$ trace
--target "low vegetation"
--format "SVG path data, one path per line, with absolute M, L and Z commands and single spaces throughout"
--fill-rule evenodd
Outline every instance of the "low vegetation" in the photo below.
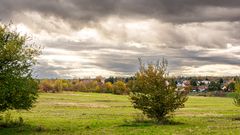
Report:
M 11 111 L 11 116 L 13 120 L 18 121 L 19 117 L 23 118 L 23 124 L 19 126 L 14 125 L 6 127 L 0 126 L 0 134 L 22 135 L 31 134 L 77 134 L 75 135 L 84 134 L 134 134 L 136 135 L 143 134 L 147 135 L 152 134 L 162 134 L 160 135 L 179 134 L 189 135 L 196 134 L 238 134 L 240 129 L 240 121 L 235 119 L 239 117 L 240 113 L 240 109 L 232 104 L 232 98 L 206 97 L 202 97 L 190 96 L 188 100 L 185 104 L 185 108 L 182 108 L 176 111 L 173 119 L 176 123 L 170 123 L 166 125 L 157 125 L 152 121 L 142 116 L 140 111 L 133 108 L 129 100 L 128 96 L 124 95 L 103 94 L 95 93 L 67 92 L 63 92 L 61 93 L 40 93 L 36 106 L 30 111 Z M 1 115 L 5 115 L 2 112 Z

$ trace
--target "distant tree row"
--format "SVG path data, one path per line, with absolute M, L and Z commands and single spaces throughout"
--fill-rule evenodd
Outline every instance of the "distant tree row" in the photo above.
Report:
M 136 79 L 135 77 L 125 77 L 127 78 L 121 77 L 111 77 L 107 78 L 103 81 L 100 79 L 103 77 L 98 76 L 94 79 L 47 79 L 39 80 L 39 91 L 46 92 L 51 92 L 56 93 L 54 92 L 70 91 L 91 92 L 105 93 L 122 94 L 129 94 L 129 92 L 133 84 Z M 198 88 L 198 86 L 202 86 L 206 85 L 207 86 L 207 90 L 205 90 L 210 92 L 215 91 L 221 91 L 225 92 L 234 91 L 235 89 L 235 81 L 232 81 L 227 84 L 224 84 L 223 79 L 221 78 L 215 81 L 210 81 L 207 85 L 204 83 L 200 82 L 200 84 L 197 83 L 197 79 L 192 78 L 189 85 L 184 87 L 185 92 L 190 92 L 193 88 Z M 172 80 L 176 80 L 176 78 L 172 78 Z
M 129 92 L 129 88 L 132 83 L 132 81 L 128 81 L 128 83 L 122 82 L 124 81 L 119 80 L 113 83 L 111 82 L 101 82 L 101 81 L 97 79 L 81 80 L 79 79 L 75 80 L 71 80 L 55 79 L 53 80 L 47 79 L 43 80 L 40 80 L 39 85 L 39 91 L 46 92 L 51 92 L 56 93 L 54 92 L 70 91 L 89 92 L 107 93 L 120 94 L 128 94 Z

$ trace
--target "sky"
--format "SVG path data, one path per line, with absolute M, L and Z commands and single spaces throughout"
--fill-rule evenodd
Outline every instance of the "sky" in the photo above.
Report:
M 92 77 L 100 75 L 105 77 L 112 76 L 128 76 L 133 75 L 139 68 L 138 58 L 142 58 L 144 62 L 148 63 L 164 57 L 168 60 L 168 70 L 171 75 L 196 76 L 231 76 L 240 75 L 240 0 L 41 0 L 37 1 L 29 0 L 0 0 L 0 22 L 4 24 L 12 22 L 18 31 L 31 37 L 31 41 L 38 45 L 43 46 L 42 55 L 38 57 L 38 64 L 34 69 L 35 73 L 38 78 L 77 78 Z

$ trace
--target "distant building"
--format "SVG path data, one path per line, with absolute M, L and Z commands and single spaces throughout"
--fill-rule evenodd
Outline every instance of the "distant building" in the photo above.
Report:
M 198 90 L 199 92 L 203 92 L 207 90 L 208 90 L 208 86 L 204 85 L 205 86 L 198 86 Z
M 190 81 L 188 80 L 184 80 L 182 84 L 182 87 L 186 87 L 190 86 Z
M 200 81 L 206 85 L 209 85 L 210 83 L 210 81 L 208 80 L 207 80 Z

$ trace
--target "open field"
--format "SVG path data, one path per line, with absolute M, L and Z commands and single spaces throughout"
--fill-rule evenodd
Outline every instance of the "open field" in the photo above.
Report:
M 20 114 L 24 120 L 24 125 L 20 127 L 10 128 L 0 128 L 0 134 L 68 134 L 134 134 L 147 134 L 145 135 L 154 134 L 175 134 L 179 135 L 184 134 L 236 134 L 240 134 L 240 121 L 232 119 L 240 115 L 240 108 L 233 106 L 231 98 L 203 97 L 189 97 L 186 107 L 181 109 L 176 112 L 176 115 L 173 121 L 181 123 L 174 125 L 157 125 L 151 122 L 147 122 L 147 121 L 140 123 L 135 122 L 139 111 L 132 108 L 127 96 L 107 94 L 70 92 L 65 92 L 63 93 L 46 93 L 40 94 L 37 105 L 30 111 L 23 111 L 19 114 L 15 111 L 11 113 L 17 118 Z

